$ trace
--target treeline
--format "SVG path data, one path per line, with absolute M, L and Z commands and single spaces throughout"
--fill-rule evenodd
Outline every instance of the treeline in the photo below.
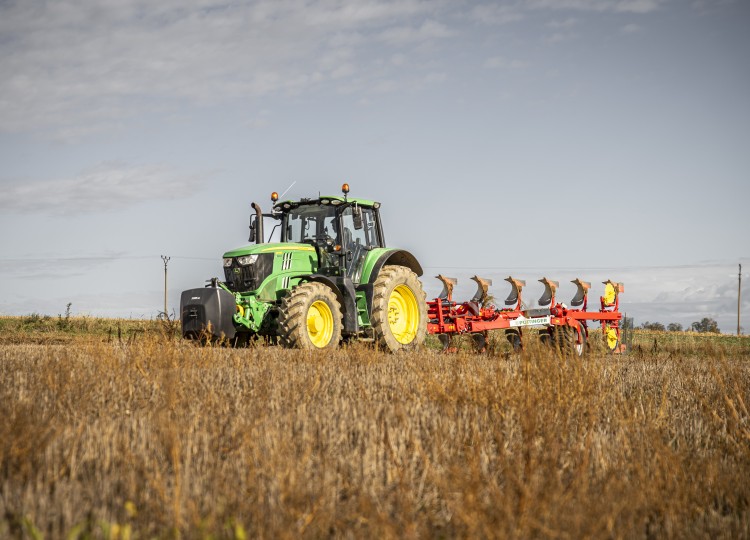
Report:
M 666 325 L 659 322 L 654 322 L 646 321 L 636 328 L 647 330 L 676 332 L 689 331 L 704 333 L 719 333 L 720 331 L 718 324 L 714 319 L 705 316 L 702 320 L 693 322 L 689 327 L 685 328 L 679 323 L 670 323 Z M 625 317 L 623 327 L 631 329 L 635 328 L 633 318 Z

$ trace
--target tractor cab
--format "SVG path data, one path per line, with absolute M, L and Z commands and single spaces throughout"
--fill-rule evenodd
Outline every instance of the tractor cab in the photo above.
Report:
M 368 200 L 347 198 L 348 185 L 344 183 L 343 190 L 344 196 L 322 196 L 316 199 L 305 199 L 279 202 L 276 193 L 272 194 L 272 200 L 275 204 L 271 215 L 280 222 L 280 243 L 308 244 L 314 247 L 317 253 L 319 262 L 318 271 L 321 275 L 347 277 L 354 283 L 360 282 L 366 254 L 373 249 L 386 247 L 378 211 L 380 203 Z

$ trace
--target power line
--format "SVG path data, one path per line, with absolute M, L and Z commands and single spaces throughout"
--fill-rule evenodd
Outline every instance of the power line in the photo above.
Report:
M 539 265 L 519 266 L 463 266 L 431 264 L 432 265 L 422 265 L 422 269 L 433 269 L 462 270 L 473 271 L 477 270 L 492 271 L 514 271 L 518 270 L 529 271 L 577 271 L 581 270 L 590 271 L 607 271 L 611 270 L 624 271 L 649 270 L 684 270 L 719 267 L 725 265 L 717 261 L 717 263 L 695 264 L 683 264 L 654 266 L 650 265 L 641 265 L 619 266 L 615 265 L 606 267 L 585 265 L 553 267 L 550 265 L 543 266 Z
M 160 255 L 144 255 L 142 256 L 90 256 L 72 257 L 18 258 L 0 258 L 0 262 L 64 262 L 68 261 L 72 262 L 81 261 L 105 261 L 128 260 L 143 260 L 158 259 Z M 221 257 L 204 257 L 182 256 L 174 256 L 173 258 L 177 260 L 192 260 L 219 261 Z

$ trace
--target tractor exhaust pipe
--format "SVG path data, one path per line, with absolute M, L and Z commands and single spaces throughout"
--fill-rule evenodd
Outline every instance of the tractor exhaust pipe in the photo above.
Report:
M 259 205 L 252 201 L 251 206 L 255 212 L 256 216 L 255 222 L 251 224 L 250 228 L 251 230 L 249 241 L 255 240 L 256 244 L 260 244 L 264 243 L 263 218 L 262 211 Z

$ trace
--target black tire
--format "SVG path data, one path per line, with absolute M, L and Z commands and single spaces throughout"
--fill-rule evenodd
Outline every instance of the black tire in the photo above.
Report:
M 479 353 L 483 353 L 487 352 L 487 337 L 485 332 L 471 333 L 471 337 L 472 345 L 474 352 Z
M 382 268 L 374 283 L 371 320 L 376 340 L 379 346 L 391 352 L 416 349 L 424 343 L 427 326 L 427 312 L 426 297 L 421 284 L 416 274 L 407 267 L 395 265 L 387 265 Z
M 579 331 L 576 331 L 576 329 L 572 329 L 572 340 L 573 338 L 572 348 L 573 354 L 579 357 L 581 357 L 585 355 L 587 348 L 587 330 L 583 323 L 579 322 Z M 580 330 L 580 343 L 578 343 L 578 334 Z
M 318 349 L 335 349 L 341 341 L 342 323 L 341 307 L 333 290 L 324 284 L 316 282 L 308 282 L 300 285 L 291 290 L 282 300 L 278 322 L 278 335 L 281 345 L 287 348 L 294 348 L 311 350 Z
M 522 342 L 521 338 L 520 331 L 515 329 L 509 329 L 505 331 L 505 336 L 507 340 L 510 344 L 514 352 L 519 352 L 522 348 Z
M 449 334 L 444 334 L 440 333 L 442 334 L 437 334 L 437 337 L 441 344 L 442 350 L 442 352 L 445 352 L 449 350 L 451 343 L 451 338 Z
M 559 347 L 560 352 L 564 354 L 569 354 L 576 357 L 581 357 L 585 354 L 586 348 L 586 333 L 585 328 L 581 324 L 580 343 L 578 339 L 578 330 L 572 326 L 565 325 L 561 326 L 555 326 L 551 332 L 552 342 L 554 346 Z

